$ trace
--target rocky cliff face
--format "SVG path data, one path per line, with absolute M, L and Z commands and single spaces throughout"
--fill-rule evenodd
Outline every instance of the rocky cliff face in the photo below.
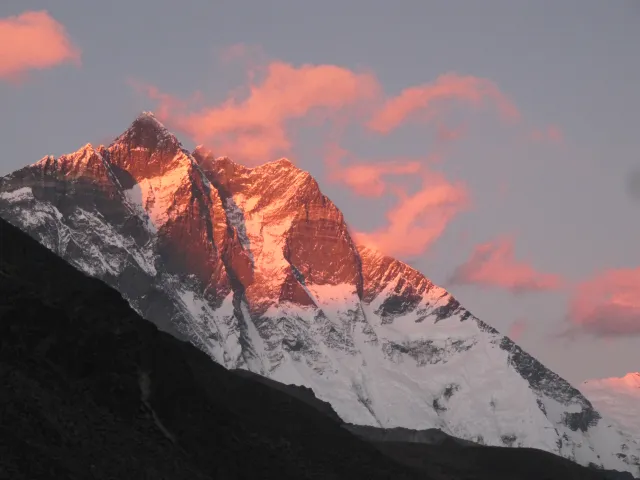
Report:
M 388 427 L 439 428 L 451 435 L 491 445 L 530 446 L 554 452 L 582 463 L 638 472 L 640 446 L 603 421 L 589 402 L 574 388 L 483 321 L 478 320 L 443 289 L 403 263 L 353 243 L 341 212 L 320 190 L 314 178 L 284 159 L 250 169 L 200 149 L 190 153 L 150 114 L 143 114 L 108 147 L 85 146 L 79 152 L 56 159 L 47 157 L 2 179 L 0 186 L 0 214 L 77 267 L 117 288 L 139 313 L 165 330 L 187 339 L 225 367 L 246 369 L 282 382 L 308 386 L 323 400 L 328 401 L 342 418 L 351 423 Z

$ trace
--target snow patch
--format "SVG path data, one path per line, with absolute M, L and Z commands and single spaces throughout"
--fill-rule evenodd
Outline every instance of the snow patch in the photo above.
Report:
M 8 192 L 0 192 L 0 199 L 12 203 L 26 201 L 35 200 L 31 187 L 24 187 Z
M 141 193 L 141 203 L 148 214 L 152 223 L 156 229 L 160 229 L 168 220 L 171 214 L 172 207 L 176 206 L 176 193 L 180 188 L 188 183 L 189 177 L 190 162 L 183 152 L 179 152 L 174 159 L 177 164 L 173 169 L 160 176 L 140 179 L 138 183 Z

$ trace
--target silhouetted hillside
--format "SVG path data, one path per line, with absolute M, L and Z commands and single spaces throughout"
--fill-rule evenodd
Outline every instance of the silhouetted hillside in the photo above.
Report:
M 162 332 L 135 313 L 116 291 L 76 270 L 29 237 L 1 219 L 0 236 L 0 478 L 21 479 L 198 479 L 409 478 L 422 478 L 381 455 L 376 449 L 342 429 L 339 424 L 285 393 L 233 373 L 216 364 L 201 351 Z

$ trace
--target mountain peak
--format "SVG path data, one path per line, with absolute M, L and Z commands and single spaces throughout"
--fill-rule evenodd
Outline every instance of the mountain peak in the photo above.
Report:
M 208 162 L 212 164 L 229 168 L 245 170 L 254 170 L 268 168 L 299 169 L 294 163 L 287 158 L 284 157 L 252 167 L 236 162 L 230 157 L 225 155 L 216 157 L 211 149 L 208 148 L 203 145 L 197 145 L 192 153 L 192 154 L 198 163 Z
M 145 149 L 150 151 L 154 151 L 158 149 L 165 149 L 169 148 L 173 150 L 181 149 L 182 145 L 174 135 L 167 129 L 163 123 L 159 121 L 153 113 L 148 111 L 143 111 L 132 123 L 126 131 L 118 137 L 113 143 L 118 143 L 125 144 L 132 149 Z
M 62 155 L 57 158 L 51 155 L 44 157 L 30 166 L 32 167 L 44 169 L 44 171 L 55 171 L 70 178 L 79 177 L 83 176 L 94 180 L 103 177 L 104 171 L 102 152 L 94 147 L 91 143 L 87 143 L 76 151 Z
M 294 163 L 289 160 L 288 158 L 283 157 L 281 158 L 264 164 L 260 166 L 262 167 L 271 166 L 287 168 L 297 168 Z
M 635 471 L 640 451 L 630 439 L 638 436 L 613 429 L 578 391 L 488 324 L 477 319 L 451 295 L 412 267 L 369 247 L 356 247 L 340 210 L 322 192 L 313 177 L 284 157 L 251 169 L 199 147 L 190 155 L 153 114 L 144 111 L 122 135 L 100 155 L 89 155 L 91 146 L 78 151 L 77 162 L 48 158 L 46 167 L 19 173 L 0 184 L 0 214 L 87 273 L 116 287 L 133 306 L 162 328 L 177 332 L 228 369 L 244 369 L 288 383 L 310 387 L 348 423 L 422 429 L 441 426 L 469 440 L 488 444 L 542 448 L 586 464 Z M 640 405 L 636 397 L 629 400 L 624 423 L 631 425 L 633 405 Z M 640 388 L 626 389 L 640 395 Z

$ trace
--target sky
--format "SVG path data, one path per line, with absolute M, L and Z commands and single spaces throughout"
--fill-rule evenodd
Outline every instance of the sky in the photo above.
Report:
M 575 385 L 587 379 L 620 376 L 640 369 L 640 163 L 639 113 L 640 109 L 640 0 L 552 0 L 405 0 L 395 4 L 381 0 L 322 1 L 294 0 L 182 0 L 90 1 L 2 0 L 0 8 L 0 170 L 1 176 L 50 154 L 72 153 L 87 142 L 108 144 L 143 110 L 153 111 L 190 149 L 199 143 L 250 167 L 285 156 L 317 179 L 322 190 L 343 212 L 355 238 L 409 264 L 454 294 L 472 313 L 513 338 L 530 353 Z

